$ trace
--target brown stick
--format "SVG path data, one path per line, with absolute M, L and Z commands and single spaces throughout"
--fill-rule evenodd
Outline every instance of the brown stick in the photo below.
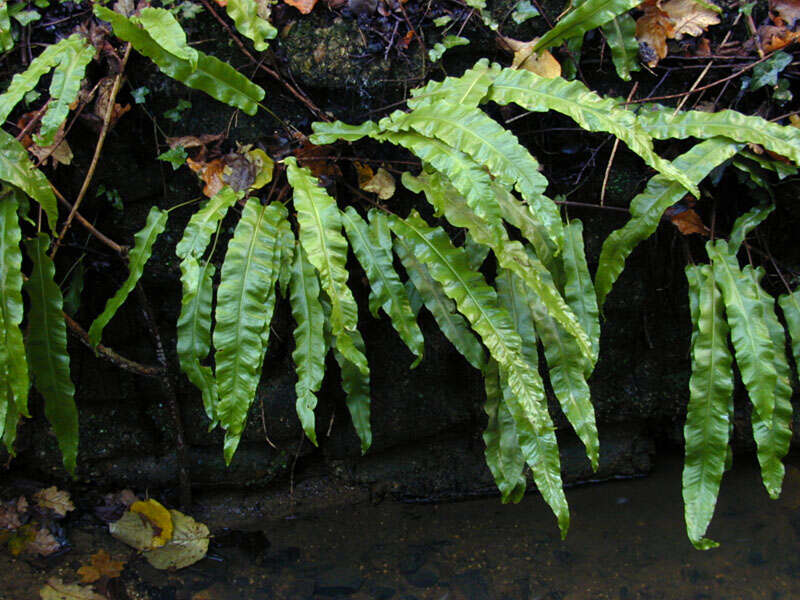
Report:
M 100 241 L 123 257 L 127 255 L 128 247 L 119 245 L 97 229 L 84 217 L 79 212 L 75 211 L 75 217 L 78 221 L 83 226 L 95 237 Z M 73 207 L 55 187 L 50 185 L 59 201 L 72 211 Z
M 119 72 L 115 78 L 109 98 L 109 103 L 104 118 L 102 127 L 90 166 L 76 200 L 59 235 L 55 241 L 51 254 L 51 258 L 54 258 L 60 245 L 76 214 L 81 203 L 85 197 L 94 175 L 104 144 L 109 128 L 115 105 L 115 101 L 121 85 L 125 67 L 131 52 L 131 44 L 127 43 L 125 49 Z

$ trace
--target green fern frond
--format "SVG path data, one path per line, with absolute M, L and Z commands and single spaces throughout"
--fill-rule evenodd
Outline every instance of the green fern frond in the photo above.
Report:
M 134 235 L 134 246 L 129 255 L 129 275 L 115 294 L 107 302 L 103 311 L 91 324 L 88 334 L 91 345 L 95 347 L 101 340 L 103 330 L 108 323 L 125 301 L 138 282 L 151 255 L 153 246 L 158 236 L 164 231 L 169 213 L 160 209 L 156 206 L 152 206 L 148 214 L 145 226 Z
M 11 24 L 8 12 L 8 7 L 6 2 L 3 2 L 0 6 L 0 52 L 8 52 L 14 48 L 14 42 L 11 31 Z M 2 423 L 1 418 L 0 423 Z
M 159 40 L 124 16 L 100 5 L 94 5 L 94 13 L 98 18 L 111 23 L 115 35 L 122 40 L 130 43 L 138 52 L 151 59 L 164 74 L 192 88 L 200 90 L 226 104 L 239 108 L 249 115 L 254 115 L 257 111 L 259 102 L 266 96 L 264 90 L 226 63 L 198 51 L 196 65 L 169 52 Z M 163 19 L 175 19 L 169 12 Z
M 561 19 L 556 26 L 541 37 L 533 48 L 534 52 L 561 44 L 565 40 L 581 36 L 587 32 L 603 25 L 618 16 L 639 5 L 641 1 L 635 0 L 587 0 L 574 8 Z
M 490 90 L 489 99 L 501 105 L 515 103 L 526 110 L 538 112 L 553 110 L 570 117 L 582 128 L 589 131 L 600 131 L 612 134 L 623 142 L 649 165 L 671 180 L 679 182 L 695 196 L 699 196 L 696 184 L 681 171 L 655 153 L 651 136 L 638 124 L 636 116 L 632 112 L 619 107 L 615 99 L 602 97 L 590 90 L 580 82 L 556 78 L 548 79 L 526 70 L 504 69 L 496 78 Z
M 566 303 L 572 310 L 583 330 L 587 335 L 591 344 L 592 352 L 592 361 L 586 365 L 590 367 L 596 363 L 599 352 L 600 326 L 599 317 L 599 311 L 593 285 L 590 276 L 584 247 L 582 222 L 576 219 L 569 222 L 564 229 L 564 244 L 561 256 L 561 262 L 564 275 L 563 296 Z M 587 378 L 591 373 L 591 369 L 586 374 Z
M 369 307 L 373 317 L 377 318 L 379 308 L 383 309 L 400 337 L 412 353 L 417 357 L 410 368 L 417 366 L 424 356 L 424 340 L 409 303 L 404 287 L 392 265 L 391 242 L 386 240 L 388 247 L 384 246 L 354 208 L 350 206 L 341 214 L 347 236 L 356 257 L 366 273 L 370 284 Z
M 5 375 L 0 383 L 0 423 L 13 418 L 15 425 L 17 415 L 28 415 L 28 399 L 29 377 L 24 344 L 20 326 L 23 316 L 23 301 L 21 292 L 23 283 L 21 270 L 22 256 L 20 249 L 21 233 L 17 213 L 20 193 L 15 190 L 7 190 L 4 196 L 0 199 L 0 370 Z M 12 430 L 6 430 L 4 436 L 8 450 L 12 452 L 12 446 L 16 433 L 16 425 Z
M 316 122 L 312 123 L 312 129 L 314 133 L 309 137 L 309 141 L 316 145 L 324 145 L 333 143 L 339 140 L 351 142 L 357 141 L 365 137 L 373 137 L 378 135 L 381 131 L 376 122 L 368 121 L 358 125 L 352 125 L 339 121 L 334 121 L 329 123 L 323 122 Z
M 372 435 L 370 421 L 370 374 L 368 366 L 364 369 L 358 360 L 351 360 L 350 356 L 355 353 L 362 355 L 366 367 L 365 348 L 362 336 L 358 330 L 346 331 L 334 339 L 334 356 L 340 368 L 342 380 L 342 386 L 346 394 L 346 404 L 353 424 L 360 441 L 362 454 L 366 453 L 372 442 Z M 342 346 L 345 341 L 350 348 L 347 355 L 342 350 Z
M 633 199 L 630 206 L 631 218 L 625 226 L 611 233 L 603 243 L 594 282 L 598 300 L 598 306 L 602 307 L 609 292 L 624 268 L 626 259 L 638 244 L 649 237 L 656 229 L 665 210 L 680 200 L 685 194 L 684 186 L 661 175 L 656 175 L 649 181 L 645 190 Z M 701 142 L 673 161 L 674 166 L 683 171 L 696 185 L 717 166 L 737 153 L 738 146 L 722 137 Z
M 499 205 L 503 219 L 508 223 L 520 230 L 523 237 L 536 251 L 537 256 L 549 270 L 553 270 L 557 264 L 557 254 L 559 250 L 548 236 L 545 227 L 533 207 L 521 201 L 517 197 L 501 185 L 494 183 L 493 188 L 494 195 Z
M 724 470 L 728 446 L 730 421 L 729 404 L 732 400 L 733 386 L 732 358 L 728 349 L 729 328 L 725 319 L 723 299 L 717 285 L 713 265 L 687 266 L 686 271 L 689 289 L 693 328 L 692 339 L 692 371 L 689 385 L 690 397 L 684 430 L 685 458 L 682 481 L 685 518 L 687 533 L 693 545 L 699 549 L 713 548 L 719 544 L 704 537 L 713 515 Z
M 630 81 L 632 72 L 640 70 L 639 59 L 639 45 L 635 35 L 636 25 L 635 20 L 628 14 L 621 14 L 602 26 L 602 31 L 611 51 L 613 64 L 619 77 L 625 81 Z
M 267 311 L 265 307 L 278 275 L 273 265 L 280 221 L 284 218 L 285 207 L 275 203 L 263 207 L 258 198 L 250 198 L 246 203 L 226 253 L 217 294 L 213 340 L 215 350 L 216 376 L 219 398 L 214 414 L 225 430 L 224 456 L 227 464 L 231 462 L 244 428 L 248 410 L 254 398 L 260 376 L 266 341 L 265 332 L 269 326 Z
M 288 293 L 292 275 L 295 259 L 295 243 L 296 239 L 289 220 L 282 220 L 280 228 L 280 248 L 281 252 L 280 259 L 280 270 L 278 280 L 278 287 L 283 298 L 289 298 Z
M 760 205 L 753 208 L 737 218 L 732 229 L 728 244 L 730 252 L 735 255 L 739 250 L 749 232 L 765 220 L 771 214 L 775 207 L 774 203 L 766 205 Z
M 714 268 L 714 277 L 721 291 L 731 330 L 731 338 L 742 379 L 749 393 L 750 398 L 761 419 L 767 423 L 771 423 L 775 404 L 775 388 L 777 384 L 777 375 L 775 365 L 775 349 L 767 328 L 763 303 L 759 294 L 758 285 L 740 269 L 738 262 L 723 239 L 715 242 L 707 242 L 706 249 Z
M 131 17 L 130 21 L 141 27 L 166 51 L 176 57 L 189 63 L 193 70 L 197 68 L 199 57 L 198 51 L 188 45 L 186 33 L 181 25 L 167 9 L 148 7 L 143 8 L 135 15 Z
M 225 7 L 228 15 L 234 22 L 236 29 L 243 35 L 253 41 L 254 47 L 259 52 L 266 50 L 268 46 L 267 40 L 275 38 L 277 34 L 277 29 L 268 21 L 260 17 L 258 13 L 258 4 L 253 0 L 227 0 Z
M 199 259 L 204 253 L 213 234 L 217 229 L 219 223 L 225 215 L 229 208 L 244 196 L 243 192 L 238 192 L 226 186 L 216 194 L 205 202 L 200 209 L 193 214 L 186 226 L 182 236 L 176 247 L 176 255 L 182 259 L 191 256 Z
M 73 476 L 75 471 L 79 441 L 78 414 L 74 399 L 75 389 L 70 376 L 70 360 L 67 350 L 67 336 L 66 325 L 63 315 L 63 300 L 61 292 L 54 280 L 55 267 L 47 252 L 50 242 L 49 235 L 41 233 L 35 238 L 25 242 L 26 251 L 33 264 L 32 272 L 24 288 L 31 302 L 28 318 L 29 324 L 25 346 L 34 384 L 44 399 L 45 414 L 56 436 L 66 470 Z
M 430 81 L 425 86 L 413 89 L 410 97 L 406 103 L 410 109 L 415 109 L 424 105 L 435 104 L 442 101 L 473 107 L 482 104 L 495 78 L 502 68 L 496 63 L 489 64 L 488 59 L 481 59 L 474 66 L 459 77 L 447 77 L 442 81 Z
M 795 370 L 800 364 L 800 288 L 791 293 L 785 294 L 779 297 L 778 302 L 783 312 L 786 323 L 786 329 L 790 338 L 792 354 L 795 362 Z

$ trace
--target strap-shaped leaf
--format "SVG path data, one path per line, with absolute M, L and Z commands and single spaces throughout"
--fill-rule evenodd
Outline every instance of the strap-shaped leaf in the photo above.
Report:
M 644 191 L 636 196 L 631 202 L 630 208 L 632 217 L 625 226 L 611 233 L 603 243 L 594 282 L 598 300 L 598 306 L 602 307 L 610 290 L 624 268 L 626 259 L 638 244 L 649 237 L 657 228 L 664 211 L 685 196 L 685 188 L 680 184 L 660 174 L 650 179 Z M 683 171 L 696 185 L 706 177 L 711 170 L 734 155 L 738 146 L 721 137 L 699 143 L 673 161 L 674 166 Z
M 504 269 L 500 269 L 497 274 L 495 282 L 499 303 L 511 316 L 514 326 L 521 339 L 521 356 L 533 369 L 538 371 L 539 359 L 537 344 L 537 336 L 529 302 L 529 290 L 521 280 L 512 273 Z
M 367 121 L 359 125 L 351 125 L 338 121 L 328 123 L 322 122 L 316 122 L 312 123 L 312 130 L 315 132 L 308 138 L 312 143 L 318 145 L 324 145 L 333 143 L 339 140 L 344 140 L 349 142 L 353 142 L 365 137 L 376 135 L 381 131 L 376 122 Z
M 62 455 L 64 466 L 70 474 L 74 475 L 79 441 L 78 414 L 74 398 L 75 388 L 70 377 L 70 360 L 67 350 L 67 338 L 66 325 L 63 315 L 63 300 L 61 292 L 54 280 L 55 268 L 47 252 L 50 240 L 47 234 L 41 233 L 25 243 L 26 251 L 33 264 L 31 275 L 24 287 L 31 302 L 26 347 L 27 355 L 36 388 L 44 398 L 45 414 L 56 436 Z
M 470 210 L 462 197 L 455 192 L 439 174 L 423 174 L 416 178 L 404 172 L 403 179 L 404 185 L 413 191 L 425 191 L 426 196 L 433 206 L 454 226 L 466 228 L 475 241 L 492 248 L 499 265 L 517 274 L 533 292 L 539 296 L 551 315 L 575 338 L 579 348 L 588 361 L 593 361 L 593 352 L 589 338 L 555 286 L 547 270 L 537 258 L 527 253 L 520 242 L 509 239 L 504 229 L 500 232 L 490 228 Z
M 795 363 L 796 370 L 800 364 L 800 288 L 791 293 L 785 294 L 779 297 L 778 301 L 783 313 L 787 325 L 786 329 L 789 334 L 792 353 Z
M 587 32 L 606 23 L 640 4 L 637 0 L 587 0 L 576 7 L 562 18 L 556 26 L 539 39 L 533 49 L 535 51 L 556 46 L 568 39 L 582 36 Z
M 190 254 L 183 259 L 180 266 L 182 289 L 181 311 L 177 323 L 177 353 L 181 370 L 193 385 L 200 389 L 205 412 L 211 422 L 210 429 L 217 424 L 215 409 L 218 402 L 218 392 L 216 380 L 210 367 L 200 364 L 210 353 L 211 337 L 213 290 L 213 278 L 217 268 L 208 260 L 199 261 L 195 256 Z
M 523 473 L 525 460 L 519 447 L 514 420 L 503 400 L 500 377 L 497 362 L 490 360 L 484 373 L 484 382 L 486 394 L 484 409 L 488 417 L 488 422 L 482 436 L 485 444 L 484 455 L 504 503 L 510 502 L 517 503 L 523 498 L 526 487 L 526 481 Z
M 14 444 L 16 439 L 18 424 L 22 415 L 13 403 L 9 403 L 8 409 L 5 415 L 5 419 L 3 435 L 3 442 L 8 452 L 12 457 L 16 455 Z
M 647 133 L 657 139 L 677 138 L 682 139 L 690 137 L 705 139 L 721 136 L 742 143 L 760 144 L 766 149 L 786 157 L 796 164 L 800 165 L 800 140 L 794 127 L 775 124 L 756 116 L 749 116 L 733 110 L 726 110 L 710 113 L 695 110 L 676 113 L 668 108 L 656 105 L 648 110 L 643 110 L 638 117 L 638 121 Z
M 295 260 L 295 245 L 296 239 L 289 220 L 282 220 L 279 234 L 281 239 L 280 244 L 281 253 L 280 258 L 280 270 L 278 280 L 278 284 L 282 297 L 287 298 Z
M 411 309 L 405 289 L 392 265 L 391 241 L 384 239 L 383 243 L 352 206 L 341 213 L 346 233 L 357 259 L 364 269 L 370 284 L 369 306 L 373 317 L 377 318 L 380 307 L 391 320 L 392 325 L 411 352 L 417 357 L 411 368 L 418 365 L 424 354 L 424 338 Z
M 6 182 L 18 188 L 38 202 L 44 211 L 51 229 L 56 226 L 58 215 L 56 199 L 48 181 L 44 174 L 33 166 L 24 147 L 10 134 L 0 129 L 0 181 Z
M 145 7 L 131 18 L 132 22 L 140 26 L 165 50 L 176 57 L 189 63 L 193 70 L 197 68 L 199 57 L 198 51 L 188 45 L 185 30 L 168 10 L 161 8 Z
M 527 308 L 525 318 L 535 324 L 535 330 L 542 343 L 549 373 L 550 382 L 564 414 L 583 443 L 593 469 L 597 469 L 599 462 L 599 443 L 594 411 L 587 379 L 592 370 L 592 365 L 587 358 L 583 356 L 575 341 L 551 315 L 541 299 L 526 286 L 518 276 L 513 275 L 513 284 Z
M 762 304 L 766 324 L 775 353 L 775 368 L 777 375 L 775 391 L 775 404 L 771 421 L 766 422 L 762 420 L 758 411 L 752 411 L 751 418 L 754 438 L 757 445 L 757 455 L 760 464 L 763 484 L 772 499 L 776 499 L 780 496 L 785 470 L 782 460 L 789 451 L 792 435 L 792 389 L 790 379 L 790 370 L 785 351 L 785 333 L 775 313 L 774 300 L 759 284 L 764 274 L 763 268 L 755 269 L 748 265 L 743 270 L 746 276 L 751 279 Z
M 723 298 L 717 286 L 712 265 L 686 267 L 692 313 L 693 330 L 692 337 L 692 369 L 690 381 L 690 396 L 684 430 L 685 460 L 682 479 L 685 519 L 688 537 L 697 549 L 716 548 L 717 543 L 704 537 L 713 515 L 725 466 L 729 436 L 730 416 L 728 408 L 733 392 L 732 359 L 728 347 L 728 326 L 725 319 Z
M 222 268 L 220 284 L 217 291 L 216 324 L 213 334 L 218 392 L 220 397 L 214 413 L 225 430 L 224 452 L 226 463 L 230 464 L 244 428 L 248 410 L 254 398 L 261 372 L 265 344 L 264 333 L 269 327 L 265 306 L 278 274 L 273 267 L 279 225 L 284 209 L 279 203 L 262 206 L 258 198 L 250 198 L 246 203 L 227 250 Z
M 602 32 L 611 50 L 612 58 L 618 76 L 625 81 L 629 81 L 631 77 L 631 72 L 640 70 L 639 59 L 639 45 L 635 36 L 636 24 L 633 18 L 628 14 L 621 14 L 602 26 Z
M 475 242 L 471 235 L 467 232 L 465 235 L 465 239 L 463 247 L 468 259 L 468 263 L 471 269 L 476 270 L 480 270 L 486 259 L 490 251 L 489 247 L 479 243 Z
M 11 31 L 11 26 L 7 4 L 4 0 L 0 5 L 0 52 L 7 52 L 13 49 L 14 43 Z M 2 424 L 2 420 L 0 418 L 0 424 Z
M 145 226 L 134 235 L 134 246 L 129 255 L 129 275 L 115 294 L 107 302 L 103 311 L 93 322 L 88 332 L 90 343 L 94 348 L 101 340 L 103 329 L 113 317 L 136 285 L 152 252 L 153 245 L 158 236 L 163 232 L 167 221 L 168 213 L 153 205 L 149 211 Z
M 260 52 L 266 50 L 268 46 L 267 40 L 273 39 L 277 34 L 277 29 L 270 23 L 266 20 L 260 17 L 258 13 L 258 4 L 253 0 L 227 0 L 225 7 L 228 15 L 234 22 L 236 29 L 243 35 L 253 41 L 255 49 Z
M 438 139 L 469 156 L 478 164 L 486 168 L 501 184 L 511 187 L 515 186 L 525 200 L 533 206 L 554 242 L 558 245 L 561 237 L 561 219 L 557 206 L 543 195 L 548 181 L 538 172 L 539 164 L 519 142 L 511 132 L 505 129 L 479 109 L 455 104 L 443 100 L 433 105 L 425 105 L 409 113 L 398 111 L 380 121 L 379 126 L 386 131 L 405 131 L 411 129 L 427 137 Z
M 334 355 L 340 368 L 342 379 L 342 386 L 346 394 L 346 403 L 353 424 L 360 441 L 362 454 L 366 453 L 371 445 L 372 437 L 370 422 L 370 376 L 369 369 L 364 370 L 358 363 L 350 360 L 341 350 L 341 341 L 346 340 L 363 356 L 365 352 L 365 348 L 362 336 L 358 330 L 344 332 L 334 340 Z
M 286 158 L 288 180 L 294 191 L 294 205 L 300 230 L 299 239 L 310 261 L 318 271 L 322 288 L 331 300 L 331 327 L 333 335 L 337 336 L 344 331 L 355 331 L 357 323 L 357 306 L 350 290 L 347 285 L 348 273 L 345 266 L 347 255 L 347 242 L 341 232 L 342 227 L 341 216 L 335 201 L 327 193 L 307 168 L 298 166 L 294 157 Z
M 213 233 L 217 230 L 218 225 L 230 207 L 243 197 L 244 193 L 235 191 L 226 185 L 216 194 L 204 203 L 202 207 L 193 214 L 185 228 L 181 239 L 176 246 L 176 255 L 182 259 L 191 256 L 200 259 L 204 253 Z
M 462 315 L 457 312 L 453 301 L 445 293 L 440 283 L 432 278 L 427 267 L 418 260 L 411 246 L 402 238 L 398 237 L 394 241 L 394 249 L 409 276 L 414 288 L 419 294 L 426 307 L 430 311 L 443 334 L 465 358 L 469 363 L 477 369 L 482 370 L 486 363 L 485 353 L 480 343 Z
M 502 217 L 508 223 L 519 229 L 523 236 L 535 249 L 538 257 L 548 269 L 552 270 L 557 265 L 555 260 L 558 249 L 552 242 L 548 236 L 544 225 L 535 210 L 529 205 L 521 201 L 504 187 L 494 183 L 493 190 L 501 210 Z
M 737 218 L 732 229 L 729 241 L 729 249 L 734 255 L 737 253 L 749 232 L 765 220 L 775 208 L 774 204 L 760 205 L 753 208 L 744 214 Z
M 439 282 L 447 295 L 456 302 L 458 309 L 467 319 L 499 365 L 501 376 L 510 390 L 504 398 L 515 421 L 520 448 L 534 474 L 534 479 L 545 500 L 557 516 L 562 535 L 566 534 L 569 523 L 569 513 L 561 483 L 559 454 L 553 426 L 547 410 L 543 386 L 537 371 L 528 365 L 521 353 L 522 342 L 507 311 L 499 306 L 496 293 L 485 281 L 481 274 L 470 270 L 463 250 L 454 247 L 443 229 L 428 226 L 415 211 L 405 221 L 393 216 L 389 225 L 397 236 L 404 239 L 419 260 L 427 266 L 433 278 Z
M 241 109 L 251 116 L 257 112 L 258 104 L 264 97 L 265 91 L 226 63 L 199 51 L 196 67 L 188 60 L 179 58 L 162 47 L 147 31 L 136 26 L 133 22 L 122 15 L 99 5 L 94 5 L 94 13 L 98 18 L 110 22 L 117 37 L 131 44 L 137 51 L 151 59 L 165 74 L 191 88 L 200 90 L 222 102 Z
M 563 251 L 561 255 L 564 275 L 564 288 L 563 293 L 566 303 L 572 310 L 581 326 L 586 333 L 590 341 L 593 353 L 593 359 L 589 366 L 596 363 L 599 350 L 600 324 L 596 296 L 589 273 L 584 246 L 582 222 L 576 219 L 568 223 L 564 230 L 564 240 Z M 592 370 L 586 373 L 587 378 Z
M 425 86 L 413 89 L 407 103 L 409 108 L 414 109 L 424 105 L 433 104 L 443 100 L 457 104 L 476 107 L 483 102 L 494 79 L 500 71 L 501 67 L 496 62 L 490 65 L 488 59 L 481 59 L 474 66 L 459 77 L 447 77 L 442 81 L 430 81 Z
M 527 110 L 538 112 L 552 110 L 570 117 L 585 130 L 607 132 L 617 137 L 650 166 L 672 180 L 679 182 L 696 196 L 700 196 L 696 184 L 677 167 L 654 153 L 652 137 L 637 123 L 636 117 L 632 112 L 618 106 L 618 101 L 611 98 L 604 98 L 593 92 L 579 81 L 567 81 L 561 78 L 545 78 L 526 70 L 504 69 L 497 77 L 490 90 L 489 99 L 501 105 L 515 103 Z
M 49 88 L 50 96 L 50 102 L 41 122 L 41 127 L 35 142 L 41 146 L 48 146 L 52 144 L 58 130 L 65 122 L 71 105 L 77 98 L 86 67 L 93 58 L 95 53 L 95 48 L 86 42 L 84 38 L 76 34 L 67 39 L 73 42 L 65 44 L 60 55 L 60 60 L 54 71 Z
M 23 283 L 21 270 L 22 258 L 20 248 L 21 234 L 17 214 L 20 193 L 16 190 L 9 190 L 4 197 L 0 197 L 0 373 L 2 377 L 0 381 L 0 415 L 3 423 L 9 414 L 13 419 L 16 414 L 28 415 L 28 398 L 29 376 L 22 333 L 20 327 L 23 316 L 23 301 L 21 292 Z M 16 431 L 8 432 L 12 441 Z
M 777 375 L 775 365 L 775 351 L 765 320 L 764 307 L 759 294 L 758 285 L 740 269 L 737 260 L 724 240 L 718 240 L 714 243 L 708 241 L 706 248 L 713 265 L 715 278 L 721 290 L 731 331 L 731 338 L 742 379 L 749 393 L 750 399 L 762 420 L 769 424 L 772 420 L 772 415 L 775 404 L 775 388 L 777 384 Z
M 291 311 L 296 324 L 294 331 L 295 350 L 292 355 L 295 365 L 298 380 L 296 386 L 296 410 L 304 431 L 311 442 L 317 445 L 314 410 L 317 404 L 316 393 L 319 389 L 324 375 L 327 349 L 324 333 L 324 313 L 319 298 L 319 285 L 316 272 L 306 257 L 302 247 L 298 246 L 296 250 L 291 282 Z

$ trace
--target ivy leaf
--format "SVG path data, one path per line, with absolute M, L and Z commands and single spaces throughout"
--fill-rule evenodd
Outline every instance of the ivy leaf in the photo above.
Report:
M 181 146 L 177 146 L 160 154 L 156 159 L 170 163 L 172 166 L 173 170 L 176 170 L 184 164 L 188 155 L 185 149 Z
M 792 55 L 784 51 L 780 51 L 775 53 L 765 61 L 754 66 L 749 88 L 752 92 L 765 86 L 774 87 L 778 81 L 778 76 L 792 61 Z
M 447 35 L 441 42 L 437 42 L 432 49 L 429 50 L 428 55 L 429 60 L 434 63 L 439 61 L 447 50 L 454 47 L 466 45 L 470 43 L 469 39 L 458 36 L 451 35 Z

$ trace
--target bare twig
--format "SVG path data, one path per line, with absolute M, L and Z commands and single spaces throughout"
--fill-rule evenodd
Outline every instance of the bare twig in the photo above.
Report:
M 81 225 L 85 228 L 95 237 L 104 244 L 113 250 L 122 257 L 127 256 L 128 246 L 123 246 L 118 244 L 101 232 L 91 223 L 77 211 L 75 211 L 75 217 Z M 58 199 L 65 207 L 72 211 L 73 207 L 59 191 L 51 184 L 51 188 Z

